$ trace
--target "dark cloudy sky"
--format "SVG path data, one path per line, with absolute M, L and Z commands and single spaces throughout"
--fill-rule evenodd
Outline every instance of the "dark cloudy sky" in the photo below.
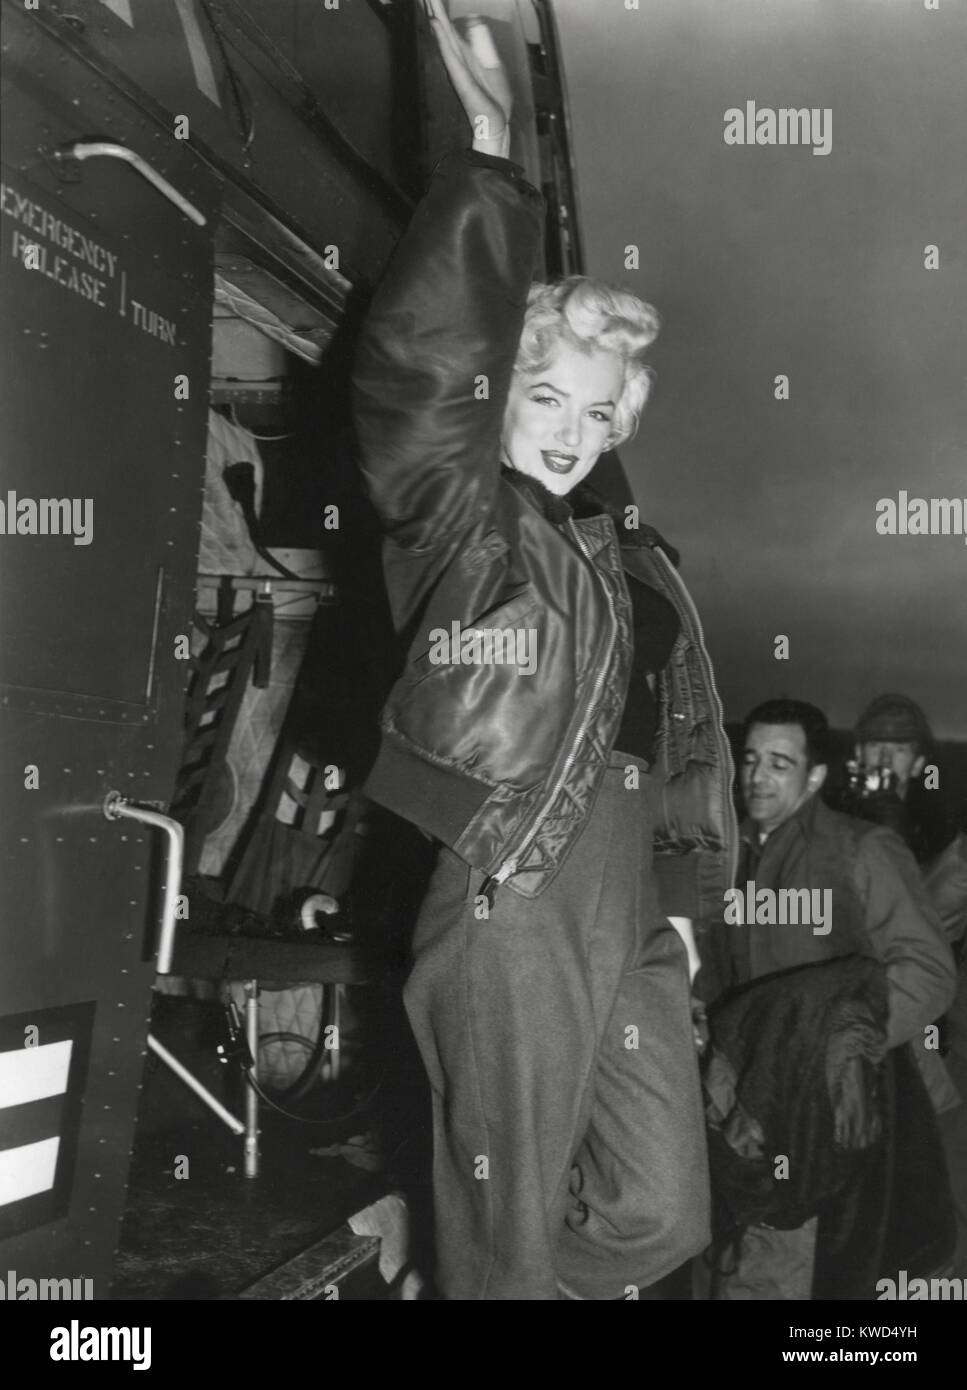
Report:
M 875 529 L 877 499 L 899 495 L 967 498 L 967 0 L 944 0 L 935 13 L 910 0 L 644 0 L 636 13 L 619 0 L 556 0 L 567 70 L 589 273 L 628 284 L 659 307 L 666 325 L 652 353 L 659 381 L 637 442 L 622 452 L 642 512 L 683 550 L 683 571 L 703 615 L 729 719 L 771 694 L 794 694 L 824 705 L 835 724 L 849 725 L 870 695 L 900 689 L 923 701 L 940 736 L 967 738 L 967 546 L 962 536 L 880 537 Z M 724 112 L 752 100 L 760 107 L 830 108 L 833 149 L 825 158 L 795 147 L 730 147 L 723 142 Z M 776 634 L 790 637 L 791 660 L 773 659 Z M 624 270 L 624 247 L 640 246 L 640 270 Z M 940 270 L 924 270 L 924 246 L 940 247 Z M 790 377 L 790 401 L 774 400 L 774 377 Z

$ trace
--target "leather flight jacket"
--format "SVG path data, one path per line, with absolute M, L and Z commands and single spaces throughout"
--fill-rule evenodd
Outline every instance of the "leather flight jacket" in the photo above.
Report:
M 660 714 L 652 774 L 661 784 L 663 808 L 655 839 L 656 855 L 687 866 L 699 915 L 720 915 L 725 892 L 733 883 L 739 843 L 731 795 L 733 768 L 717 693 L 697 614 L 661 537 L 645 525 L 628 530 L 607 511 L 555 521 L 498 464 L 501 425 L 542 228 L 542 199 L 510 161 L 471 152 L 442 160 L 370 306 L 355 360 L 354 406 L 364 477 L 384 530 L 384 570 L 395 627 L 409 650 L 405 667 L 383 710 L 381 747 L 364 792 L 448 846 L 486 877 L 489 896 L 503 883 L 526 898 L 538 895 L 562 865 L 590 815 L 620 723 L 634 655 L 626 572 L 665 595 L 678 612 L 681 630 L 657 691 Z M 528 635 L 536 650 L 532 671 L 506 660 L 460 660 L 459 640 L 508 633 Z M 449 658 L 441 659 L 441 635 L 453 633 Z

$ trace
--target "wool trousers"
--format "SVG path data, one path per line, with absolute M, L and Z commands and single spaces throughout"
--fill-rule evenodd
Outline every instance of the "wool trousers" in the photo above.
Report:
M 709 1239 L 708 1171 L 686 952 L 659 906 L 651 861 L 656 785 L 641 761 L 614 752 L 589 819 L 560 870 L 538 898 L 523 898 L 505 884 L 484 917 L 480 875 L 446 848 L 442 850 L 415 930 L 413 967 L 403 997 L 431 1084 L 434 1122 L 434 1199 L 438 1285 L 443 1298 L 461 1300 L 622 1299 L 659 1280 L 703 1248 Z

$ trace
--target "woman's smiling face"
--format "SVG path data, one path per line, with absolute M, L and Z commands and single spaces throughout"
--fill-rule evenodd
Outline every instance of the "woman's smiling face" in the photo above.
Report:
M 609 446 L 616 406 L 624 387 L 624 366 L 617 354 L 603 350 L 584 352 L 562 339 L 557 344 L 547 364 L 536 373 L 513 373 L 501 438 L 504 461 L 512 468 L 535 478 L 559 497 L 567 494 L 589 473 L 601 453 Z

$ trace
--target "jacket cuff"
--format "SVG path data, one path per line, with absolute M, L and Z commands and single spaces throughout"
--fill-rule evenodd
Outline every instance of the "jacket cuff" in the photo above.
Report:
M 529 180 L 523 166 L 507 158 L 468 148 L 460 150 L 453 150 L 443 155 L 432 170 L 434 175 L 447 164 L 456 161 L 471 167 L 487 168 L 507 175 L 519 191 L 535 196 L 543 201 L 543 195 Z
M 700 897 L 697 875 L 699 855 L 692 853 L 680 854 L 655 854 L 654 865 L 660 907 L 663 915 L 687 917 L 693 920 L 700 916 Z
M 523 167 L 508 158 L 489 154 L 483 151 L 475 150 L 471 147 L 459 152 L 467 162 L 512 173 L 519 178 L 526 177 Z

